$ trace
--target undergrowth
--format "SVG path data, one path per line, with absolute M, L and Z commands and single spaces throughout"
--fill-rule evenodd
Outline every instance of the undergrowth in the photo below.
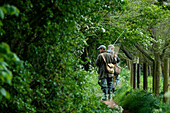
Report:
M 132 113 L 170 113 L 169 108 L 170 110 L 170 104 L 164 104 L 163 101 L 163 95 L 161 94 L 158 96 L 154 94 L 144 90 L 139 89 L 135 89 L 135 90 L 131 88 L 132 87 L 128 85 L 130 77 L 130 71 L 126 70 L 128 69 L 123 69 L 122 76 L 120 73 L 120 83 L 116 89 L 115 93 L 114 100 L 118 105 L 124 107 L 122 108 L 128 110 Z
M 101 100 L 102 95 L 103 97 L 102 92 L 100 86 L 98 84 L 98 75 L 96 71 L 93 71 L 96 69 L 93 69 L 88 72 L 84 72 L 86 73 L 85 80 L 86 78 L 86 84 L 85 88 L 86 87 L 82 94 L 86 97 L 83 97 L 86 99 L 85 102 L 89 102 L 82 108 L 83 109 L 82 112 L 90 113 L 94 112 L 95 113 L 121 113 L 121 111 L 115 108 L 116 109 L 113 109 L 109 107 L 104 103 Z M 89 109 L 85 109 L 84 108 L 85 107 Z M 88 107 L 87 106 L 88 104 Z

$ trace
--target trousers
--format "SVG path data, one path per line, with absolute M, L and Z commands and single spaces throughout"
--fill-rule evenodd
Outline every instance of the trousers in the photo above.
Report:
M 102 90 L 104 94 L 111 94 L 112 93 L 113 83 L 113 77 L 109 77 L 111 78 L 102 78 L 100 83 L 98 84 L 101 86 L 101 90 Z

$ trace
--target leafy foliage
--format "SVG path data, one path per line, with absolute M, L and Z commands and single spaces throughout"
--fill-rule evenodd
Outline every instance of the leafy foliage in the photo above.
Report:
M 121 74 L 120 72 L 119 78 L 121 81 L 121 85 L 127 85 L 128 83 L 126 82 L 130 80 L 130 70 L 127 69 L 123 67 L 121 69 Z
M 149 113 L 169 113 L 169 104 L 167 104 L 163 103 L 163 95 L 161 94 L 158 96 L 155 95 L 155 94 L 148 92 L 144 90 L 138 89 L 131 89 L 133 88 L 128 85 L 130 79 L 128 78 L 130 75 L 129 70 L 128 72 L 125 68 L 124 70 L 123 68 L 122 77 L 120 73 L 120 79 L 122 83 L 116 89 L 115 93 L 114 100 L 117 104 L 121 106 L 125 109 L 128 110 L 133 113 L 144 113 L 142 112 Z M 168 94 L 169 93 L 165 94 L 168 95 Z M 127 78 L 129 79 L 124 79 Z M 142 79 L 142 76 L 141 77 Z
M 0 98 L 1 101 L 2 97 L 3 96 L 4 96 L 8 99 L 10 98 L 10 94 L 5 90 L 9 88 L 4 88 L 5 83 L 6 84 L 11 85 L 11 83 L 13 75 L 11 71 L 11 70 L 14 66 L 16 70 L 18 70 L 22 63 L 18 57 L 17 57 L 15 53 L 11 52 L 9 47 L 8 44 L 4 43 L 1 43 L 0 46 L 0 58 L 1 56 L 0 61 L 0 93 L 1 91 L 0 95 L 1 93 Z
M 139 113 L 148 112 L 146 113 L 151 113 L 155 110 L 157 109 L 158 111 L 160 108 L 160 102 L 157 97 L 156 97 L 151 93 L 149 93 L 143 90 L 142 91 L 140 90 L 131 90 L 133 89 L 126 90 L 127 88 L 127 86 L 120 88 L 118 92 L 126 92 L 122 94 L 121 94 L 122 96 L 119 95 L 117 99 L 116 100 L 118 103 L 119 104 L 125 109 L 127 109 L 134 113 L 138 112 Z
M 12 51 L 16 53 L 22 60 L 24 66 L 18 67 L 14 65 L 15 59 L 7 57 L 7 63 L 10 71 L 9 72 L 13 74 L 13 79 L 6 76 L 7 79 L 12 80 L 11 86 L 2 75 L 1 79 L 3 88 L 9 92 L 11 96 L 10 100 L 1 97 L 1 104 L 0 106 L 2 111 L 13 112 L 89 112 L 110 112 L 119 111 L 110 109 L 100 101 L 99 97 L 96 92 L 99 92 L 99 87 L 97 84 L 96 68 L 92 68 L 94 61 L 98 55 L 96 48 L 101 44 L 108 44 L 113 43 L 127 26 L 126 38 L 123 38 L 119 41 L 126 45 L 134 44 L 139 41 L 144 41 L 141 39 L 135 37 L 140 35 L 140 31 L 143 31 L 143 28 L 135 29 L 139 26 L 140 22 L 135 22 L 131 27 L 131 23 L 138 17 L 134 17 L 126 19 L 122 17 L 122 22 L 119 22 L 119 14 L 125 14 L 128 7 L 124 7 L 130 4 L 124 0 L 109 1 L 111 0 L 88 0 L 84 1 L 80 0 L 73 0 L 69 1 L 61 0 L 52 0 L 48 1 L 36 0 L 17 1 L 9 0 L 8 2 L 4 1 L 0 1 L 1 4 L 13 4 L 11 5 L 5 5 L 0 8 L 0 16 L 2 20 L 0 21 L 4 25 L 0 27 L 1 36 L 0 41 L 8 43 Z M 7 14 L 13 14 L 18 15 L 19 12 L 19 17 L 12 16 Z M 84 71 L 86 63 L 89 67 Z M 3 89 L 0 93 L 5 94 Z M 128 20 L 127 25 L 123 24 Z M 129 79 L 126 76 L 124 80 Z M 11 9 L 9 13 L 7 9 Z M 146 13 L 150 13 L 150 9 L 149 11 Z M 127 73 L 121 73 L 124 75 Z M 2 62 L 4 61 L 2 57 Z
M 12 51 L 16 53 L 24 62 L 24 67 L 17 69 L 11 66 L 11 71 L 13 74 L 12 85 L 5 85 L 4 87 L 9 90 L 11 96 L 10 100 L 3 99 L 0 106 L 2 111 L 13 112 L 84 112 L 99 112 L 101 111 L 110 112 L 114 111 L 110 109 L 100 101 L 99 97 L 96 97 L 93 86 L 94 80 L 90 77 L 94 77 L 94 74 L 83 70 L 82 64 L 84 63 L 81 59 L 84 49 L 87 45 L 88 38 L 82 25 L 91 24 L 96 30 L 98 26 L 100 28 L 94 32 L 100 34 L 101 29 L 100 22 L 103 18 L 100 14 L 104 11 L 111 11 L 115 8 L 118 12 L 123 5 L 121 0 L 113 1 L 88 0 L 84 1 L 73 0 L 71 1 L 59 0 L 43 1 L 39 0 L 35 1 L 31 0 L 24 1 L 17 1 L 9 0 L 7 4 L 12 4 L 18 8 L 20 12 L 18 17 L 14 17 L 10 15 L 6 15 L 2 21 L 5 26 L 0 27 L 3 32 L 0 41 L 8 43 Z M 0 3 L 5 4 L 2 0 Z M 92 35 L 91 31 L 88 35 Z M 96 81 L 94 85 L 98 84 Z
M 1 27 L 3 26 L 3 22 L 1 21 L 6 17 L 4 16 L 8 14 L 9 15 L 14 15 L 18 16 L 19 15 L 19 11 L 15 6 L 7 4 L 6 4 L 0 7 L 0 35 L 2 36 L 5 32 Z

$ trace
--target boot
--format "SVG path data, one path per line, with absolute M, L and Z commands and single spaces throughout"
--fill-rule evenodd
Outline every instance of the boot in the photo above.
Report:
M 112 93 L 116 92 L 115 91 L 115 88 L 112 88 Z
M 108 96 L 108 100 L 111 100 L 112 98 L 112 94 L 109 94 Z
M 107 97 L 105 93 L 101 100 L 103 101 L 107 101 Z

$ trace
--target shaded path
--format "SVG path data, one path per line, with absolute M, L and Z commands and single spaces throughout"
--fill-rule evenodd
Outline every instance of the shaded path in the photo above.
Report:
M 112 98 L 109 102 L 109 100 L 105 101 L 102 101 L 111 108 L 114 108 L 121 109 L 122 113 L 131 113 L 127 110 L 123 110 L 123 108 L 122 107 L 117 105 Z

